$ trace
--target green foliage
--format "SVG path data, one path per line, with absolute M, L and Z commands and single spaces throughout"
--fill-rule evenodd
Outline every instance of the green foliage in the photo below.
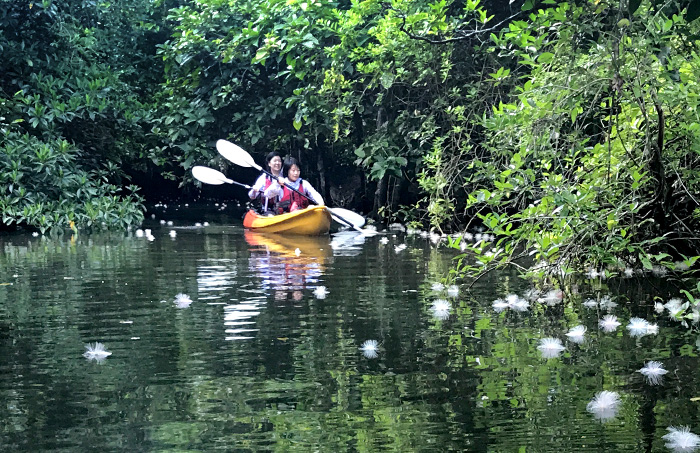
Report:
M 0 47 L 3 57 L 0 67 L 0 132 L 4 137 L 1 179 L 9 184 L 3 188 L 3 222 L 5 226 L 28 225 L 44 230 L 51 227 L 67 227 L 71 221 L 78 226 L 105 225 L 109 227 L 121 227 L 141 222 L 143 209 L 141 198 L 131 193 L 121 196 L 119 187 L 132 169 L 145 169 L 145 151 L 152 142 L 148 137 L 151 107 L 145 101 L 156 80 L 145 68 L 153 68 L 153 61 L 148 61 L 150 41 L 158 28 L 148 22 L 153 6 L 148 2 L 125 0 L 100 4 L 99 8 L 92 2 L 73 0 L 63 2 L 45 1 L 39 2 L 3 1 L 0 5 Z
M 105 168 L 89 171 L 79 168 L 79 151 L 65 140 L 43 141 L 29 135 L 12 132 L 4 132 L 0 149 L 0 208 L 3 225 L 27 225 L 38 228 L 42 233 L 52 228 L 66 229 L 73 226 L 99 228 L 123 228 L 141 223 L 143 219 L 142 198 L 135 193 L 136 187 L 129 187 L 130 193 L 123 194 L 124 190 L 108 182 L 109 171 Z
M 692 214 L 697 205 L 696 195 L 700 190 L 695 169 L 700 155 L 695 112 L 700 92 L 693 77 L 700 61 L 695 52 L 688 55 L 679 34 L 684 19 L 651 14 L 647 6 L 641 7 L 631 24 L 620 28 L 615 11 L 589 5 L 578 7 L 565 3 L 530 16 L 530 22 L 515 22 L 495 40 L 500 54 L 511 57 L 531 68 L 509 102 L 500 102 L 481 117 L 486 134 L 484 157 L 472 160 L 469 165 L 474 172 L 465 181 L 472 189 L 466 204 L 497 239 L 492 246 L 475 247 L 481 265 L 492 267 L 510 262 L 523 251 L 544 262 L 557 265 L 562 272 L 587 266 L 616 269 L 621 265 L 651 268 L 660 265 L 671 268 L 682 253 L 700 254 L 692 240 L 699 225 Z M 464 270 L 477 268 L 465 265 Z

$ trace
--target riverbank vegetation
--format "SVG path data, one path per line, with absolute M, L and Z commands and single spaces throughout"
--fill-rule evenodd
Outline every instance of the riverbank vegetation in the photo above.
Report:
M 142 222 L 144 194 L 168 180 L 191 191 L 190 167 L 198 164 L 227 169 L 212 147 L 217 138 L 231 139 L 258 157 L 273 149 L 304 161 L 306 175 L 331 204 L 360 210 L 383 222 L 403 222 L 444 233 L 480 229 L 490 238 L 469 246 L 479 258 L 460 261 L 461 272 L 480 271 L 513 262 L 523 252 L 560 269 L 691 268 L 700 254 L 700 151 L 698 18 L 698 2 L 599 1 L 579 2 L 432 1 L 208 0 L 19 1 L 0 1 L 0 179 L 0 204 L 5 228 L 124 227 Z

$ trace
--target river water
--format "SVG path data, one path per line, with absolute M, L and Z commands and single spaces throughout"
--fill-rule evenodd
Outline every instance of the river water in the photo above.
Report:
M 585 282 L 553 306 L 532 301 L 527 311 L 494 310 L 493 301 L 513 293 L 523 296 L 532 286 L 512 273 L 493 274 L 479 280 L 469 291 L 461 282 L 458 295 L 433 285 L 448 275 L 456 251 L 419 236 L 392 232 L 364 238 L 348 231 L 321 238 L 274 237 L 245 233 L 236 219 L 202 213 L 206 226 L 175 218 L 172 226 L 149 221 L 153 241 L 130 232 L 39 237 L 17 234 L 0 238 L 0 451 L 246 452 L 265 451 L 322 451 L 626 452 L 669 451 L 663 438 L 669 426 L 685 426 L 700 433 L 697 332 L 655 312 L 654 301 L 666 301 L 672 292 L 636 279 Z M 608 417 L 587 409 L 594 396 L 605 389 L 620 397 Z M 638 370 L 649 360 L 660 361 L 668 372 L 659 385 L 651 385 Z M 635 337 L 624 326 L 636 315 L 659 325 L 658 333 Z M 545 358 L 537 346 L 545 337 L 559 338 L 565 348 L 557 357 Z M 597 323 L 609 310 L 622 324 L 614 332 L 602 332 Z M 564 333 L 577 324 L 587 327 L 582 344 L 569 341 Z M 617 307 L 585 307 L 585 300 L 603 300 L 608 295 Z M 112 355 L 83 355 L 97 341 Z

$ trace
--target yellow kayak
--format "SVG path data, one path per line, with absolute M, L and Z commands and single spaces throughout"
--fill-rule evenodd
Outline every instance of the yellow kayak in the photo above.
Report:
M 330 231 L 331 217 L 325 206 L 309 206 L 308 208 L 273 216 L 262 216 L 251 210 L 245 215 L 243 223 L 244 227 L 253 231 L 268 233 L 289 234 L 313 236 L 326 234 Z

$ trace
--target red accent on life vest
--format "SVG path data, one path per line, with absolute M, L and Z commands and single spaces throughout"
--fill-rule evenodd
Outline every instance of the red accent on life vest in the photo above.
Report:
M 296 202 L 297 206 L 301 209 L 306 209 L 309 205 L 309 199 L 299 194 L 285 186 L 283 186 L 283 194 L 281 198 L 277 204 L 278 208 L 278 212 L 289 212 L 290 207 Z M 304 193 L 303 185 L 303 181 L 300 181 L 299 187 L 298 191 Z
M 265 185 L 259 193 L 260 207 L 261 212 L 264 214 L 265 210 L 270 211 L 276 211 L 276 203 L 274 198 L 267 199 L 267 206 L 265 206 L 266 200 L 263 194 L 266 189 L 269 188 L 272 183 L 272 179 L 268 176 L 266 178 Z

